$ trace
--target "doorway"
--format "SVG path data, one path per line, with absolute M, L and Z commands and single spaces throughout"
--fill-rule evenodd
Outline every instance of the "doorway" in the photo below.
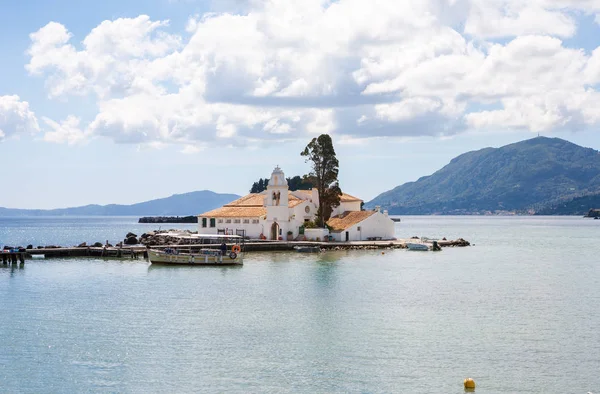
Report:
M 345 233 L 345 241 L 348 242 L 349 240 L 349 233 L 347 230 Z
M 270 239 L 273 240 L 278 240 L 279 232 L 279 227 L 278 223 L 274 222 L 271 227 L 271 235 Z

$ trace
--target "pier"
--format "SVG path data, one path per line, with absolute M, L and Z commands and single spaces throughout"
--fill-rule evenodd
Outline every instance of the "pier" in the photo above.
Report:
M 2 251 L 2 263 L 9 264 L 24 263 L 26 259 L 35 257 L 57 258 L 81 257 L 131 259 L 147 258 L 149 248 L 161 250 L 167 248 L 175 249 L 184 252 L 197 252 L 201 249 L 218 249 L 220 244 L 163 244 L 150 246 L 142 245 L 105 246 L 99 247 L 90 246 L 70 247 L 42 247 L 26 249 L 21 248 Z M 414 239 L 397 240 L 356 241 L 344 242 L 287 241 L 264 241 L 252 240 L 244 243 L 244 252 L 277 252 L 294 251 L 298 247 L 318 247 L 322 250 L 362 250 L 385 249 L 406 249 L 408 243 L 417 241 Z M 444 240 L 437 242 L 442 248 L 470 246 L 470 242 L 460 239 L 448 241 Z
M 6 249 L 1 251 L 2 264 L 6 265 L 9 264 L 16 264 L 21 263 L 22 265 L 25 261 L 26 253 L 25 249 Z

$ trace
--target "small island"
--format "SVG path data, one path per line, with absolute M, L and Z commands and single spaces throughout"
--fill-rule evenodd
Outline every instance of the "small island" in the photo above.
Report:
M 169 216 L 160 216 L 156 217 L 143 217 L 138 220 L 138 223 L 198 223 L 198 216 L 182 216 L 184 217 L 176 216 L 177 217 Z

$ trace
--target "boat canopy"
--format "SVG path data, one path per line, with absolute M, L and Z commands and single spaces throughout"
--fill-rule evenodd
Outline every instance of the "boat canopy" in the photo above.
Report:
M 184 239 L 221 239 L 225 238 L 230 239 L 243 239 L 243 237 L 239 235 L 212 234 L 190 234 L 174 233 L 171 232 L 167 233 L 162 233 L 161 235 L 177 238 Z

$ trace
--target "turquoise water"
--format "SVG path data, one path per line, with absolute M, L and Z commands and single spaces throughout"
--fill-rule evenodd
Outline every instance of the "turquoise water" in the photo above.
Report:
M 462 379 L 472 376 L 477 383 L 477 393 L 575 393 L 600 392 L 600 280 L 596 245 L 600 231 L 600 222 L 578 218 L 497 217 L 406 217 L 397 227 L 397 236 L 462 237 L 476 244 L 473 248 L 449 248 L 440 253 L 409 252 L 405 250 L 328 252 L 317 255 L 285 253 L 248 253 L 244 267 L 154 267 L 142 261 L 119 260 L 28 260 L 23 267 L 0 266 L 0 392 L 40 393 L 107 392 L 144 393 L 152 392 L 389 393 L 463 393 Z M 76 243 L 86 240 L 76 235 L 89 234 L 90 240 L 108 238 L 110 224 L 96 237 L 97 221 L 69 219 L 75 235 L 59 229 L 65 222 L 48 220 L 41 233 L 49 243 Z M 0 239 L 17 244 L 20 231 L 7 225 L 0 227 Z M 133 229 L 133 219 L 113 219 L 118 235 Z

